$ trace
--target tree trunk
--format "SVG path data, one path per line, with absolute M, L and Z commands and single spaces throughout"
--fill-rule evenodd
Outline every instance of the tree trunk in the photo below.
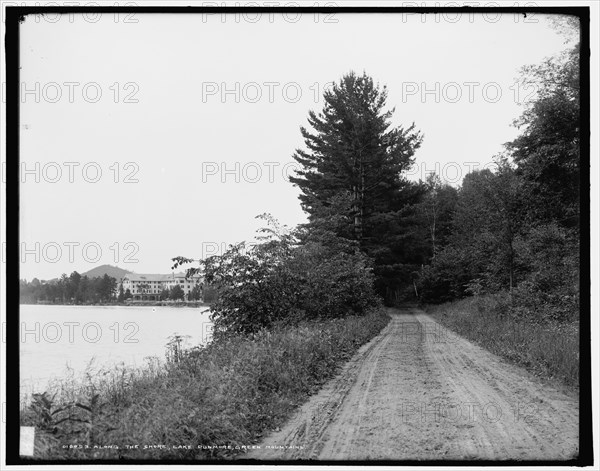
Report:
M 360 168 L 361 183 L 359 197 L 360 195 L 359 206 L 359 216 L 360 220 L 359 231 L 359 241 L 362 245 L 363 235 L 364 208 L 365 188 L 365 179 L 363 163 L 361 157 Z
M 431 228 L 432 248 L 432 258 L 435 262 L 436 254 L 436 236 L 435 238 L 436 232 L 436 217 L 435 208 L 433 211 L 433 220 Z
M 513 236 L 513 231 L 509 226 L 509 285 L 509 297 L 512 304 L 513 295 L 514 273 L 514 259 Z
M 354 232 L 357 241 L 362 245 L 363 235 L 364 202 L 365 183 L 364 168 L 362 158 L 362 156 L 359 156 L 358 176 L 360 180 L 360 186 L 353 186 L 354 212 L 355 213 L 354 220 Z
M 358 187 L 355 185 L 353 188 L 353 202 L 354 224 L 354 232 L 356 240 L 360 242 L 362 237 L 361 230 L 361 222 L 360 211 L 359 196 Z

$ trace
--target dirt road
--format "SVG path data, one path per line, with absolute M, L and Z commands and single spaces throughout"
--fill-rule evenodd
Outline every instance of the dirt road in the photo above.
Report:
M 575 458 L 578 452 L 578 404 L 577 397 L 544 384 L 524 370 L 507 363 L 496 356 L 449 331 L 418 309 L 389 310 L 392 319 L 386 328 L 368 344 L 364 345 L 342 371 L 304 405 L 282 430 L 271 434 L 260 444 L 261 448 L 248 454 L 243 458 L 271 460 L 318 459 L 323 460 L 456 460 L 473 459 L 558 460 Z

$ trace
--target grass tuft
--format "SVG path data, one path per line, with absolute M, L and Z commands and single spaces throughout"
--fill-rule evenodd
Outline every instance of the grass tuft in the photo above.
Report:
M 548 379 L 554 379 L 572 388 L 577 388 L 579 380 L 579 322 L 558 322 L 552 321 L 536 322 L 530 318 L 520 318 L 511 313 L 508 295 L 502 294 L 475 296 L 457 301 L 436 305 L 429 305 L 424 309 L 440 323 L 466 338 L 472 340 L 492 352 L 526 368 L 538 376 Z

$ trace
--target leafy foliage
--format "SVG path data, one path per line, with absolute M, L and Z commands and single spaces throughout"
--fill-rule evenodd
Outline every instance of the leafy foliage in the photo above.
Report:
M 215 336 L 242 333 L 254 333 L 263 328 L 278 325 L 296 324 L 303 320 L 336 318 L 354 314 L 363 314 L 378 303 L 373 287 L 373 275 L 367 258 L 357 250 L 347 247 L 350 251 L 337 251 L 306 235 L 300 230 L 291 230 L 281 226 L 269 215 L 258 216 L 267 221 L 267 226 L 259 231 L 256 244 L 242 243 L 230 246 L 224 254 L 210 257 L 202 261 L 202 267 L 188 270 L 188 276 L 201 270 L 207 283 L 216 290 L 217 296 L 211 307 Z M 175 259 L 175 267 L 190 260 L 179 257 Z M 305 243 L 299 243 L 302 237 Z M 338 241 L 341 246 L 345 241 Z
M 179 285 L 175 285 L 173 286 L 172 286 L 169 292 L 169 299 L 174 300 L 183 300 L 185 295 L 184 291 Z
M 420 271 L 419 284 L 421 300 L 427 302 L 443 302 L 473 294 L 496 293 L 505 290 L 510 292 L 510 303 L 505 311 L 516 319 L 543 322 L 572 322 L 577 320 L 579 309 L 579 221 L 580 161 L 579 45 L 572 49 L 547 60 L 542 65 L 524 67 L 522 81 L 538 85 L 538 96 L 525 109 L 521 117 L 514 123 L 524 130 L 519 137 L 506 145 L 506 153 L 498 158 L 496 171 L 487 170 L 474 172 L 466 176 L 459 191 L 450 234 L 437 256 Z
M 515 123 L 523 132 L 519 137 L 506 145 L 518 166 L 518 171 L 524 182 L 525 200 L 529 218 L 533 221 L 557 220 L 563 225 L 573 228 L 578 227 L 579 219 L 580 132 L 579 65 L 579 44 L 576 47 L 546 61 L 540 65 L 523 68 L 522 81 L 527 81 L 537 85 L 538 95 Z

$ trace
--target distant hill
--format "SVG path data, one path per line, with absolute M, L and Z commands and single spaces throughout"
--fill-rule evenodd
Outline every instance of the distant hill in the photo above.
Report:
M 118 281 L 125 275 L 131 272 L 115 266 L 105 264 L 94 268 L 84 273 L 81 273 L 82 276 L 88 276 L 88 278 L 102 277 L 106 274 L 111 277 L 115 278 Z

